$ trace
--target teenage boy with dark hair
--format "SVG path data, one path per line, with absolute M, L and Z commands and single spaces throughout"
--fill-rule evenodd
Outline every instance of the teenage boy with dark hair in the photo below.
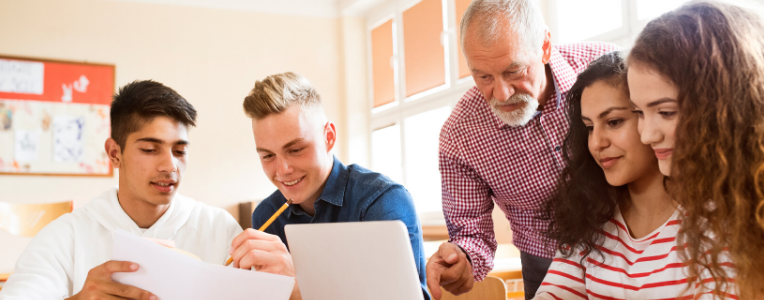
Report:
M 115 272 L 132 272 L 138 269 L 138 264 L 122 261 L 109 261 L 112 244 L 112 233 L 118 228 L 143 237 L 175 241 L 177 248 L 193 253 L 206 262 L 220 264 L 225 262 L 232 239 L 242 231 L 232 216 L 222 209 L 209 206 L 178 194 L 177 191 L 187 164 L 189 143 L 187 135 L 188 127 L 195 125 L 196 111 L 191 104 L 173 90 L 156 81 L 134 81 L 123 87 L 114 98 L 111 108 L 111 137 L 105 142 L 105 149 L 112 164 L 119 169 L 119 184 L 80 208 L 55 220 L 39 232 L 18 260 L 14 271 L 0 293 L 1 300 L 22 299 L 157 299 L 151 292 L 111 281 L 111 274 Z

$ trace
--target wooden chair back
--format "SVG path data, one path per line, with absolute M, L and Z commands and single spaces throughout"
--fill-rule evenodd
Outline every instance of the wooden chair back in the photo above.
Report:
M 484 281 L 474 283 L 473 289 L 469 292 L 458 296 L 455 296 L 441 288 L 443 295 L 442 300 L 507 300 L 507 288 L 505 282 L 500 278 L 492 276 L 487 276 Z
M 73 211 L 73 201 L 67 201 L 65 202 L 38 204 L 25 204 L 0 202 L 0 229 L 4 230 L 13 235 L 31 237 L 37 234 L 41 229 L 54 220 L 64 214 Z

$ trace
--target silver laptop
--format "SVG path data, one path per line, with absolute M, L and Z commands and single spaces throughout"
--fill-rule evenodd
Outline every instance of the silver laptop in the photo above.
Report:
M 303 298 L 307 300 L 423 300 L 423 295 L 406 227 L 401 221 L 375 221 L 373 222 L 357 222 L 287 225 L 285 230 L 291 254 L 294 262 L 298 284 Z

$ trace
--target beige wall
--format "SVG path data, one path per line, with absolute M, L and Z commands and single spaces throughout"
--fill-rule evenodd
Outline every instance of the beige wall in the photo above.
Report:
M 368 75 L 367 52 L 367 39 L 366 20 L 362 18 L 346 17 L 341 20 L 344 64 L 345 97 L 346 101 L 345 108 L 346 124 L 353 124 L 347 127 L 344 137 L 347 143 L 347 154 L 346 163 L 355 163 L 369 168 L 369 135 L 370 131 L 369 124 L 370 105 L 369 92 L 367 85 L 369 81 Z
M 241 106 L 243 98 L 256 81 L 272 73 L 295 71 L 309 78 L 322 96 L 328 117 L 337 125 L 340 136 L 335 152 L 341 160 L 346 158 L 346 135 L 345 96 L 350 95 L 365 95 L 365 91 L 345 86 L 345 76 L 359 74 L 342 61 L 342 50 L 365 51 L 365 41 L 361 36 L 360 46 L 352 45 L 354 40 L 341 39 L 343 32 L 358 32 L 352 27 L 364 25 L 358 21 L 343 22 L 342 18 L 325 18 L 281 15 L 106 0 L 0 0 L 0 54 L 116 64 L 116 85 L 120 86 L 137 79 L 154 79 L 175 89 L 195 106 L 199 113 L 197 128 L 190 130 L 190 163 L 180 188 L 181 193 L 214 206 L 225 208 L 236 216 L 238 202 L 264 198 L 275 190 L 261 170 L 254 148 L 249 119 L 244 116 Z M 74 200 L 77 208 L 118 182 L 116 173 L 114 178 L 20 176 L 0 175 L 0 201 L 33 203 Z M 6 257 L 22 250 L 29 239 L 15 238 L 0 230 L 0 274 L 13 263 Z

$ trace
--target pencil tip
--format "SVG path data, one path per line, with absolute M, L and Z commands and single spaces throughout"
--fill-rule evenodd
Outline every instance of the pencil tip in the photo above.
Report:
M 286 204 L 290 205 L 293 201 L 293 199 L 289 199 L 286 203 Z

